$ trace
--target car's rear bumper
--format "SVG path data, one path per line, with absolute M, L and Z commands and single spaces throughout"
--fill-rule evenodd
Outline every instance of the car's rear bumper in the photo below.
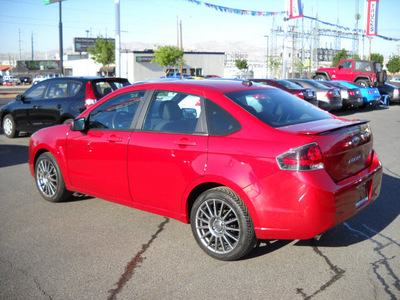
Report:
M 294 172 L 284 171 L 276 173 L 255 185 L 249 186 L 244 190 L 249 197 L 252 205 L 250 211 L 252 215 L 256 234 L 258 239 L 308 239 L 316 236 L 351 217 L 370 204 L 377 198 L 380 192 L 382 179 L 382 167 L 378 158 L 374 153 L 373 162 L 370 167 L 351 177 L 336 183 L 331 179 L 325 170 L 306 172 Z M 360 196 L 363 192 L 366 196 Z

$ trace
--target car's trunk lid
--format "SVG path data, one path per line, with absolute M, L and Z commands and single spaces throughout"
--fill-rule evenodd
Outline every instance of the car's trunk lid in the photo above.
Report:
M 372 134 L 366 120 L 346 120 L 338 118 L 332 118 L 319 121 L 298 124 L 279 128 L 282 130 L 294 133 L 312 136 L 318 144 L 323 154 L 324 164 L 326 170 L 333 180 L 337 182 L 353 175 L 368 167 L 371 163 L 372 141 Z

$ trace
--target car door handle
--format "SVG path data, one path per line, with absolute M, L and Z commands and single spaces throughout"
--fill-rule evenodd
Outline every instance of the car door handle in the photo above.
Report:
M 34 107 L 33 105 L 33 109 L 38 109 L 42 107 L 40 106 L 35 105 Z
M 60 105 L 59 103 L 57 106 L 58 109 L 61 109 L 62 107 L 61 103 Z
M 122 138 L 120 137 L 114 136 L 116 135 L 112 135 L 108 137 L 107 136 L 107 141 L 109 141 L 111 143 L 121 142 L 122 140 Z
M 198 142 L 190 140 L 187 138 L 181 138 L 183 139 L 178 139 L 180 140 L 173 142 L 177 145 L 182 146 L 196 146 Z

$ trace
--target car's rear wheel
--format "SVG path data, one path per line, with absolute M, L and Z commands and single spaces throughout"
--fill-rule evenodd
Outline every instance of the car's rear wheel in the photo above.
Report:
M 3 122 L 3 131 L 5 135 L 9 138 L 13 138 L 19 134 L 19 133 L 16 129 L 15 123 L 13 117 L 9 114 L 8 114 L 4 117 Z
M 224 260 L 235 260 L 240 258 L 247 254 L 253 249 L 256 242 L 256 238 L 251 217 L 245 205 L 238 195 L 230 189 L 225 187 L 218 187 L 206 191 L 198 197 L 193 206 L 191 212 L 191 226 L 194 237 L 201 248 L 209 255 L 217 259 Z
M 35 173 L 36 183 L 39 191 L 42 197 L 46 200 L 52 202 L 60 202 L 70 197 L 72 193 L 66 189 L 62 175 L 58 164 L 56 160 L 52 154 L 45 152 L 39 156 L 35 164 Z

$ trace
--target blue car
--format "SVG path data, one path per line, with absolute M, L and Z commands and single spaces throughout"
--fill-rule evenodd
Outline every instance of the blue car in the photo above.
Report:
M 340 84 L 350 88 L 359 88 L 361 92 L 363 99 L 363 107 L 368 106 L 379 105 L 380 103 L 381 95 L 378 89 L 376 88 L 366 88 L 354 83 L 345 81 L 339 81 L 332 81 Z

